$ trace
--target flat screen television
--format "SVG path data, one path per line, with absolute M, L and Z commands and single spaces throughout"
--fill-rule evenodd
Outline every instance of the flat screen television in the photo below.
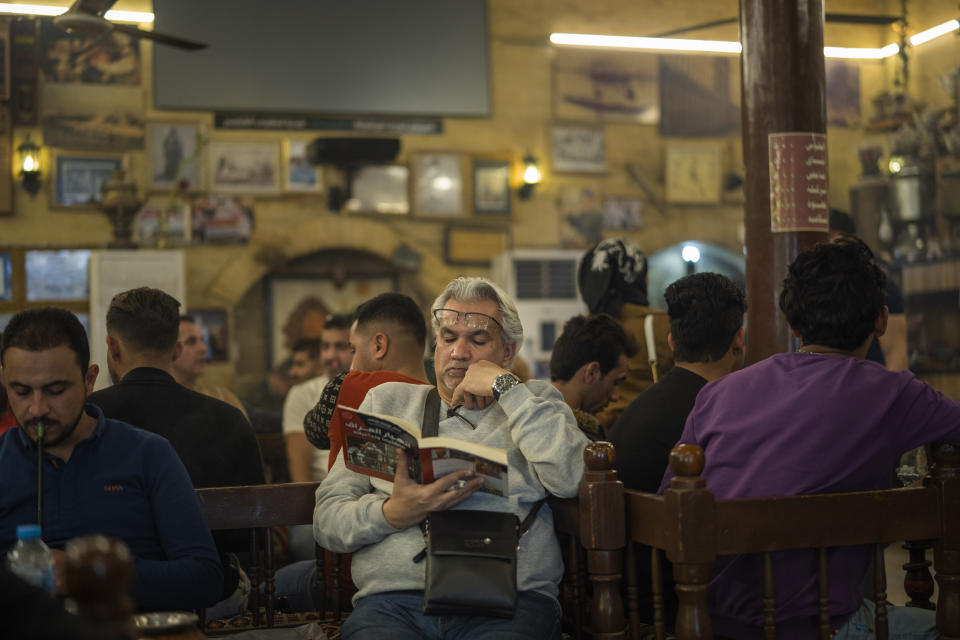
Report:
M 483 117 L 490 114 L 487 0 L 219 0 L 154 0 L 155 30 L 207 43 L 208 49 L 190 52 L 163 45 L 154 46 L 154 102 L 157 109 L 345 115 L 385 115 Z

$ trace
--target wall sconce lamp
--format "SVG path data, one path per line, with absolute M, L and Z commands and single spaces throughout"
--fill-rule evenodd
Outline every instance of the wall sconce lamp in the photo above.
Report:
M 20 170 L 21 184 L 24 190 L 34 196 L 39 191 L 40 185 L 40 146 L 33 142 L 28 134 L 26 138 L 17 148 Z
M 523 179 L 523 183 L 518 192 L 519 198 L 524 200 L 528 199 L 532 196 L 535 185 L 539 183 L 541 179 L 541 173 L 537 165 L 537 158 L 528 152 L 523 159 L 524 166 Z

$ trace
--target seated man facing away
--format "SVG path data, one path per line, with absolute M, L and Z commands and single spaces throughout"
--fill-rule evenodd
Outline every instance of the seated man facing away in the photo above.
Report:
M 550 363 L 551 382 L 562 394 L 564 399 L 574 412 L 579 427 L 590 440 L 603 440 L 606 436 L 595 414 L 601 412 L 609 403 L 618 400 L 618 384 L 627 377 L 628 359 L 636 354 L 637 348 L 632 338 L 626 334 L 622 326 L 610 315 L 603 313 L 587 317 L 580 315 L 570 318 L 565 324 L 553 347 Z
M 89 347 L 83 326 L 71 312 L 53 308 L 37 308 L 18 313 L 6 327 L 0 343 L 1 376 L 20 428 L 9 430 L 0 439 L 0 552 L 6 553 L 16 542 L 15 526 L 37 521 L 37 442 L 39 424 L 45 429 L 43 472 L 43 539 L 55 552 L 58 591 L 62 591 L 65 560 L 61 550 L 71 538 L 100 533 L 123 540 L 130 548 L 134 565 L 133 597 L 140 611 L 195 609 L 216 603 L 223 589 L 223 573 L 213 540 L 204 522 L 190 478 L 172 446 L 164 438 L 122 422 L 105 418 L 99 408 L 85 402 L 99 370 L 89 363 Z
M 652 493 L 656 492 L 668 463 L 670 451 L 680 438 L 686 420 L 700 390 L 704 385 L 742 367 L 745 353 L 743 319 L 746 307 L 744 294 L 734 282 L 717 273 L 697 273 L 677 280 L 666 289 L 665 296 L 670 322 L 669 344 L 674 354 L 674 367 L 655 384 L 632 401 L 613 426 L 609 439 L 616 446 L 616 467 L 618 476 L 626 488 Z M 649 547 L 636 553 L 638 576 L 638 597 L 642 621 L 653 622 L 653 596 L 650 579 L 651 563 Z M 665 618 L 671 627 L 675 621 L 677 604 L 671 566 L 663 559 Z
M 516 306 L 497 286 L 482 278 L 459 278 L 449 283 L 432 307 L 437 385 L 440 396 L 439 435 L 505 449 L 509 462 L 509 497 L 477 492 L 483 481 L 466 471 L 456 471 L 424 486 L 408 478 L 406 457 L 401 451 L 393 483 L 349 471 L 340 457 L 317 492 L 314 531 L 319 545 L 337 552 L 353 552 L 352 575 L 358 590 L 354 611 L 343 626 L 344 639 L 471 638 L 503 637 L 560 640 L 560 612 L 556 597 L 563 567 L 549 507 L 541 508 L 528 532 L 521 537 L 517 558 L 518 605 L 513 619 L 478 616 L 427 616 L 421 613 L 425 580 L 424 564 L 414 561 L 425 545 L 420 526 L 429 513 L 457 507 L 513 513 L 523 520 L 534 504 L 549 494 L 575 496 L 583 472 L 582 451 L 587 442 L 560 393 L 546 382 L 532 380 L 522 384 L 508 369 L 523 336 Z M 370 390 L 359 409 L 401 417 L 419 425 L 431 386 L 390 382 Z
M 706 464 L 702 475 L 717 499 L 747 498 L 887 489 L 893 484 L 891 470 L 903 452 L 936 439 L 960 444 L 960 403 L 943 396 L 908 372 L 893 372 L 863 358 L 873 338 L 885 330 L 887 310 L 883 304 L 885 277 L 862 241 L 818 245 L 800 254 L 790 266 L 779 303 L 793 332 L 803 343 L 797 353 L 780 353 L 704 386 L 685 425 L 680 443 L 695 443 L 704 449 Z M 754 555 L 718 558 L 708 600 L 716 634 L 735 638 L 762 638 L 762 556 Z M 817 637 L 817 586 L 815 551 L 790 551 L 773 554 L 778 639 Z M 828 558 L 831 625 L 836 639 L 873 638 L 873 604 L 863 599 L 860 588 L 873 548 L 859 546 L 831 549 Z M 936 638 L 934 612 L 894 606 L 888 609 L 890 638 Z M 661 489 L 666 487 L 672 473 L 667 470 Z

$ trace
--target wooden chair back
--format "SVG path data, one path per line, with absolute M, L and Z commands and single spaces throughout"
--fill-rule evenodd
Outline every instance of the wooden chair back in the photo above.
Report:
M 231 529 L 249 529 L 251 537 L 251 581 L 252 585 L 250 605 L 255 625 L 260 625 L 260 592 L 258 586 L 262 577 L 264 584 L 265 627 L 274 627 L 274 586 L 273 545 L 270 527 L 312 525 L 316 492 L 319 482 L 307 482 L 198 489 L 196 491 L 206 523 L 212 531 Z M 316 581 L 318 612 L 325 619 L 328 613 L 337 621 L 341 617 L 340 570 L 341 563 L 336 553 L 331 563 L 331 593 L 327 593 L 327 582 L 325 575 L 324 550 L 316 545 Z
M 591 443 L 585 452 L 587 468 L 577 503 L 580 542 L 585 549 L 591 593 L 588 629 L 593 637 L 639 639 L 640 623 L 635 595 L 634 542 L 663 550 L 673 565 L 679 603 L 675 633 L 678 640 L 698 640 L 714 638 L 706 601 L 712 565 L 717 556 L 754 553 L 763 554 L 763 602 L 765 638 L 776 638 L 775 605 L 771 551 L 813 548 L 818 554 L 819 622 L 820 638 L 830 638 L 826 549 L 851 545 L 876 545 L 875 580 L 877 638 L 887 638 L 886 584 L 882 549 L 888 543 L 900 541 L 932 541 L 938 582 L 937 625 L 943 638 L 960 638 L 960 448 L 940 444 L 935 450 L 936 467 L 922 486 L 869 492 L 717 501 L 701 476 L 705 459 L 699 447 L 683 444 L 672 451 L 670 463 L 675 475 L 663 496 L 625 490 L 614 472 L 615 451 L 610 443 Z M 658 554 L 652 553 L 656 638 L 665 638 Z M 920 576 L 906 589 L 912 596 L 930 592 Z M 564 517 L 558 529 L 569 528 L 569 516 Z

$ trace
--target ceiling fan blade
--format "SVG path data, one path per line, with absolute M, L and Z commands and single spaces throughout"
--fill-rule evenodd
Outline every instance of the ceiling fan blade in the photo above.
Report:
M 901 20 L 901 16 L 883 15 L 855 14 L 839 13 L 826 13 L 825 18 L 827 22 L 832 22 L 867 25 L 889 25 Z
M 115 23 L 113 23 L 114 30 L 133 36 L 149 39 L 158 43 L 176 47 L 187 50 L 198 50 L 207 48 L 207 44 L 189 40 L 182 38 L 152 31 L 143 30 L 132 26 Z
M 68 11 L 72 11 L 90 14 L 102 17 L 115 4 L 117 0 L 75 0 Z
M 664 38 L 678 35 L 692 31 L 696 31 L 713 27 L 736 23 L 739 18 L 733 17 L 734 18 L 721 19 L 672 30 L 656 34 L 648 37 Z

